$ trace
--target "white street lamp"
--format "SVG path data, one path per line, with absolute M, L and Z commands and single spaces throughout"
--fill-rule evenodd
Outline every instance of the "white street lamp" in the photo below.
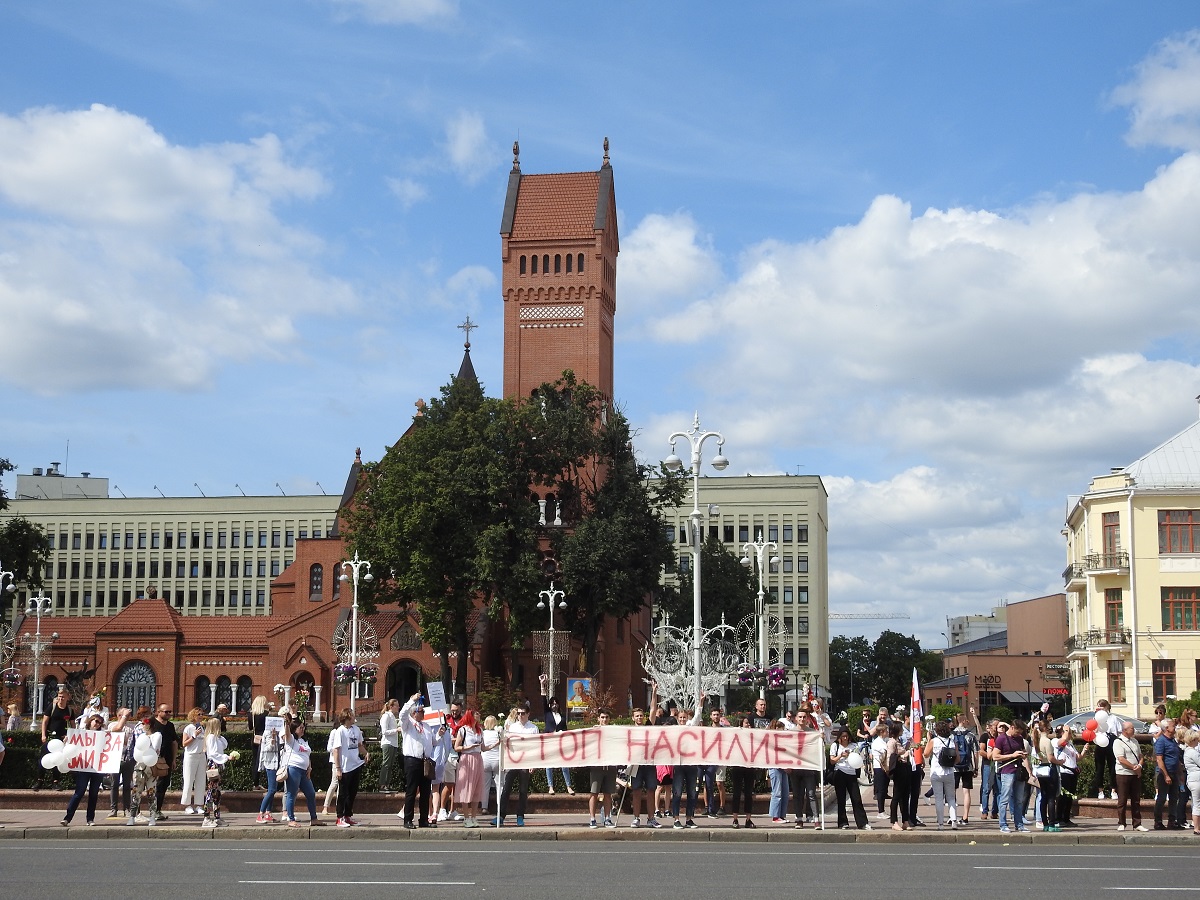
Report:
M 537 605 L 538 609 L 549 608 L 550 617 L 549 630 L 549 647 L 547 685 L 547 697 L 553 697 L 556 683 L 556 672 L 554 612 L 557 600 L 557 607 L 564 610 L 567 605 L 565 601 L 565 592 L 561 590 L 555 590 L 553 580 L 549 589 L 538 592 L 540 599 Z
M 743 555 L 740 561 L 743 566 L 749 567 L 751 563 L 750 552 L 754 551 L 758 578 L 758 585 L 756 609 L 756 626 L 758 654 L 758 666 L 765 672 L 768 664 L 766 624 L 764 601 L 765 589 L 764 585 L 768 564 L 777 565 L 780 561 L 777 544 L 773 541 L 764 541 L 761 528 L 754 542 L 748 542 L 743 545 Z M 765 683 L 760 689 L 760 698 L 766 698 Z M 768 558 L 768 549 L 771 554 Z
M 362 580 L 368 582 L 373 581 L 373 576 L 370 571 L 371 565 L 370 561 L 360 560 L 356 551 L 354 559 L 340 563 L 343 571 L 340 577 L 341 582 L 345 583 L 352 579 L 346 572 L 352 571 L 353 589 L 353 602 L 351 616 L 351 632 L 350 663 L 355 674 L 355 679 L 352 683 L 350 695 L 350 710 L 354 712 L 359 683 L 358 668 L 359 633 L 358 612 L 358 598 L 360 578 L 360 570 L 365 567 L 366 573 L 362 576 Z
M 36 623 L 35 634 L 31 636 L 27 633 L 22 636 L 22 643 L 27 647 L 33 658 L 34 668 L 34 688 L 36 692 L 34 706 L 34 714 L 31 729 L 39 728 L 43 712 L 43 688 L 41 682 L 41 668 L 43 660 L 58 636 L 56 632 L 45 638 L 41 634 L 40 626 L 41 618 L 52 610 L 53 598 L 46 596 L 40 590 L 38 595 L 29 598 L 26 609 L 26 615 L 35 615 Z
M 694 715 L 700 715 L 702 707 L 701 671 L 702 667 L 701 588 L 701 552 L 703 536 L 702 514 L 699 504 L 699 481 L 702 446 L 706 440 L 713 437 L 717 438 L 717 454 L 710 464 L 718 471 L 723 471 L 730 463 L 721 453 L 725 438 L 718 432 L 701 430 L 697 411 L 691 430 L 684 432 L 675 432 L 670 437 L 671 453 L 663 462 L 664 467 L 673 472 L 681 470 L 682 460 L 674 453 L 677 439 L 687 439 L 692 446 L 691 465 L 694 507 L 690 517 L 690 528 L 689 535 L 693 558 L 693 653 L 696 682 L 694 688 Z
M 10 570 L 4 570 L 2 562 L 0 562 L 0 588 L 10 594 L 16 592 L 15 577 L 15 573 Z M 6 587 L 4 583 L 7 579 L 8 583 Z

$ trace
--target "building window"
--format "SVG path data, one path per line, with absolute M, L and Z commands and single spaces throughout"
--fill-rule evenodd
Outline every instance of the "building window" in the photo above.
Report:
M 299 539 L 304 540 L 308 539 L 308 533 L 307 529 L 300 529 L 298 534 Z
M 147 548 L 147 543 L 148 537 L 146 532 L 139 532 L 137 542 L 137 548 L 143 550 Z
M 226 574 L 226 560 L 218 560 L 216 566 L 216 578 L 224 578 Z
M 194 609 L 197 605 L 198 597 L 198 592 L 195 590 L 190 590 L 188 593 L 188 606 Z
M 808 526 L 797 526 L 797 541 L 800 543 L 808 543 Z
M 1159 554 L 1183 554 L 1200 553 L 1200 510 L 1160 510 L 1158 514 L 1159 530 Z
M 92 605 L 92 591 L 83 591 L 83 608 L 90 608 Z
M 259 531 L 259 542 L 258 546 L 261 548 L 267 548 L 267 538 L 268 540 L 267 532 L 263 531 Z
M 61 559 L 58 563 L 57 577 L 60 579 L 66 578 L 67 574 L 67 562 Z M 118 564 L 114 560 L 114 566 Z M 114 570 L 114 578 L 116 576 Z
M 254 532 L 250 530 L 246 530 L 244 536 L 244 546 L 251 549 L 254 545 Z
M 665 525 L 663 528 L 664 536 L 668 542 L 674 542 L 675 536 L 675 525 Z
M 90 550 L 94 549 L 95 539 L 95 533 L 90 532 L 85 535 L 85 548 Z
M 808 634 L 809 630 L 809 621 L 808 617 L 799 617 L 797 620 L 797 628 L 795 633 L 800 634 Z
M 203 545 L 205 549 L 212 549 L 213 545 L 214 533 L 210 530 L 206 530 L 204 533 L 204 543 Z
M 201 545 L 201 541 L 200 532 L 196 531 L 191 533 L 191 549 L 199 549 Z
M 178 549 L 187 549 L 187 532 L 181 531 L 178 532 L 177 545 Z
M 175 577 L 181 579 L 185 577 L 186 561 L 182 559 L 178 559 L 176 562 L 176 572 Z
M 220 531 L 217 536 L 217 545 L 218 549 L 225 549 L 227 546 L 227 533 L 224 531 Z
M 212 591 L 207 589 L 202 591 L 202 597 L 201 602 L 203 607 L 211 607 Z
M 271 577 L 273 578 L 279 576 L 280 572 L 280 561 L 276 559 L 271 561 Z
M 58 550 L 66 550 L 68 547 L 68 534 L 64 532 L 59 534 Z M 119 542 L 119 536 L 115 539 Z
M 684 574 L 690 572 L 691 557 L 687 555 L 679 556 L 679 573 Z
M 519 259 L 519 275 L 527 275 L 527 258 L 525 255 L 521 255 Z
M 125 549 L 134 549 L 134 535 L 131 531 L 125 534 Z
M 222 589 L 217 589 L 216 594 L 215 603 L 216 607 L 225 607 L 225 591 Z
M 562 260 L 561 254 L 555 254 L 554 259 L 554 274 L 561 274 L 561 270 Z
M 133 577 L 133 563 L 131 559 L 123 562 L 123 577 L 128 579 Z
M 320 539 L 322 536 L 322 530 L 318 527 L 314 527 L 312 535 L 313 539 Z
M 782 558 L 783 570 L 784 573 L 789 573 L 793 572 L 794 561 L 792 556 L 789 555 Z
M 171 532 L 165 532 L 163 538 L 164 541 L 163 546 L 164 549 L 173 549 L 174 543 L 174 534 Z
M 257 561 L 257 577 L 266 577 L 267 571 L 267 562 L 264 558 Z
M 807 669 L 810 663 L 809 660 L 809 651 L 807 647 L 798 648 L 797 666 Z
M 580 252 L 577 256 L 577 270 L 581 275 L 584 271 L 584 254 Z
M 110 561 L 110 567 L 109 578 L 119 578 L 119 560 L 114 559 Z
M 199 577 L 199 562 L 196 560 L 192 560 L 190 566 L 189 573 L 189 577 L 194 578 Z
M 1125 668 L 1123 659 L 1109 659 L 1107 663 L 1108 696 L 1112 703 L 1122 703 L 1126 702 L 1125 689 Z
M 733 543 L 734 539 L 734 526 L 730 524 L 722 525 L 723 531 L 723 543 Z
M 209 560 L 203 561 L 203 576 L 201 577 L 208 578 L 213 577 L 213 563 Z
M 146 577 L 146 562 L 139 560 L 136 565 L 136 577 L 141 579 Z
M 1107 588 L 1105 592 L 1105 620 L 1107 629 L 1123 629 L 1123 605 L 1121 588 Z
M 81 549 L 81 541 L 82 537 L 80 533 L 75 533 L 72 537 L 72 549 L 77 550 Z
M 573 254 L 566 254 L 566 271 L 568 274 L 572 273 L 573 267 Z
M 746 543 L 750 541 L 749 530 L 749 526 L 744 524 L 738 526 L 738 539 L 740 543 Z
M 107 549 L 108 543 L 108 536 L 106 532 L 101 532 L 99 535 L 99 541 L 98 545 L 99 549 Z M 50 534 L 51 544 L 51 549 L 53 549 L 53 536 Z
M 799 556 L 797 559 L 797 567 L 796 571 L 800 573 L 805 573 L 809 572 L 809 561 L 807 556 Z
M 1167 631 L 1185 631 L 1200 630 L 1200 588 L 1186 588 L 1175 587 L 1161 589 L 1161 602 L 1162 630 Z
M 323 598 L 323 567 L 320 563 L 315 563 L 310 566 L 310 601 L 321 601 Z
M 809 601 L 809 593 L 807 587 L 801 587 L 797 589 L 797 600 L 799 604 L 807 604 Z
M 293 530 L 285 530 L 285 547 L 290 548 L 294 546 L 295 536 Z
M 679 544 L 688 544 L 687 533 L 687 525 L 679 525 Z
M 84 564 L 84 579 L 91 579 L 93 575 L 94 564 L 92 560 L 87 560 Z
M 792 586 L 785 586 L 783 589 L 783 604 L 793 604 L 794 600 L 794 594 Z
M 535 254 L 531 256 L 531 274 L 538 275 L 538 267 L 539 257 Z
M 793 666 L 794 654 L 794 649 L 789 647 L 784 650 L 783 661 L 784 666 L 789 667 Z
M 549 274 L 549 261 L 550 259 L 549 254 L 543 254 L 542 259 L 542 265 L 543 275 Z
M 709 526 L 708 536 L 713 542 L 719 541 L 719 526 L 714 524 Z
M 1113 512 L 1107 512 L 1102 514 L 1102 529 L 1103 551 L 1106 556 L 1116 555 L 1120 550 L 1120 534 L 1119 513 Z
M 1175 660 L 1159 660 L 1152 660 L 1153 698 L 1153 702 L 1158 703 L 1165 702 L 1168 696 L 1176 696 Z
M 773 524 L 768 526 L 768 540 L 774 542 L 779 542 L 779 530 L 778 525 Z
M 160 549 L 161 543 L 161 536 L 159 532 L 153 532 L 151 535 L 151 549 Z
M 253 560 L 250 558 L 246 558 L 243 562 L 243 577 L 253 577 Z
M 277 530 L 273 530 L 271 533 L 271 548 L 279 548 L 281 545 L 281 532 Z
M 265 590 L 259 588 L 256 592 L 256 606 L 261 607 L 265 607 Z
M 158 560 L 150 560 L 150 578 L 159 578 L 159 568 L 160 564 Z
M 230 535 L 231 541 L 230 548 L 240 548 L 240 538 L 241 536 L 239 531 L 233 530 Z

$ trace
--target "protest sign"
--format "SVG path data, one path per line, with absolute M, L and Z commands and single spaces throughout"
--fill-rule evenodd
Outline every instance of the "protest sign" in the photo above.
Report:
M 115 732 L 68 729 L 67 736 L 64 740 L 63 753 L 68 761 L 69 771 L 108 774 L 119 773 L 126 734 L 122 731 Z

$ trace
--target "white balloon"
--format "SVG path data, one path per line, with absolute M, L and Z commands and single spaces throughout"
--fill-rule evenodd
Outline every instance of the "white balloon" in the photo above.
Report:
M 41 759 L 41 766 L 45 769 L 52 769 L 56 767 L 58 762 L 58 754 L 52 753 L 46 753 Z
M 57 767 L 59 771 L 65 774 L 70 771 L 69 764 L 69 760 L 65 755 L 58 761 Z
M 1110 714 L 1106 710 L 1101 709 L 1094 712 L 1094 719 L 1102 729 L 1106 724 Z
M 1104 748 L 1109 745 L 1110 739 L 1107 732 L 1097 732 L 1094 739 L 1094 742 L 1097 747 Z
M 143 750 L 143 751 L 151 746 L 150 736 L 147 734 L 141 734 L 136 738 L 135 745 L 135 750 Z
M 46 748 L 49 753 L 56 753 L 62 750 L 64 746 L 64 742 L 60 739 L 55 738 L 49 741 Z
M 863 757 L 857 752 L 851 752 L 848 756 L 846 761 L 851 768 L 858 769 L 863 766 Z

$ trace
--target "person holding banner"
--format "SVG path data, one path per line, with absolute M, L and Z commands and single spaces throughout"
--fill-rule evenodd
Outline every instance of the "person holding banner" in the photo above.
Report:
M 94 824 L 98 795 L 103 777 L 101 773 L 93 771 L 77 771 L 75 775 L 76 789 L 68 804 L 64 818 L 60 823 L 63 827 L 69 825 L 85 793 L 87 793 L 86 824 L 90 826 Z M 95 713 L 87 719 L 85 731 L 104 731 L 104 718 L 100 713 Z
M 736 829 L 740 827 L 739 822 L 739 805 L 744 812 L 746 828 L 754 829 L 757 825 L 751 820 L 755 777 L 757 770 L 751 767 L 741 766 L 728 766 L 732 781 L 732 810 L 733 814 L 732 827 Z M 750 717 L 742 716 L 738 727 L 748 729 L 753 726 Z
M 504 772 L 503 784 L 498 804 L 499 808 L 498 819 L 492 819 L 491 825 L 503 824 L 507 811 L 514 780 L 518 785 L 518 796 L 516 821 L 518 826 L 523 826 L 530 781 L 530 770 L 511 768 Z M 530 721 L 529 710 L 522 707 L 514 707 L 505 728 L 506 732 L 516 734 L 540 734 L 537 725 Z

